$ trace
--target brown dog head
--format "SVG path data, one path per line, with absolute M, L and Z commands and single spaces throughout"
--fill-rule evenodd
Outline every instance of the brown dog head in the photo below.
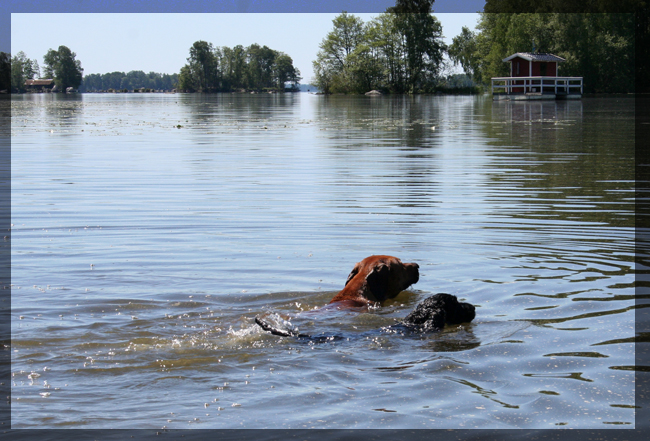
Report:
M 372 301 L 381 302 L 395 297 L 402 291 L 419 280 L 419 266 L 415 263 L 402 263 L 398 258 L 391 256 L 378 255 L 368 257 L 357 263 L 347 279 L 345 288 L 333 298 L 332 302 L 347 300 L 362 302 Z

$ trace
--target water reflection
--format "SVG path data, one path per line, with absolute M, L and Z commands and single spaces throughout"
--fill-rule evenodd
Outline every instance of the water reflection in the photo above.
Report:
M 179 94 L 176 98 L 184 110 L 188 121 L 196 125 L 205 127 L 215 125 L 246 123 L 264 123 L 270 120 L 277 122 L 282 120 L 295 122 L 296 114 L 299 108 L 297 104 L 301 97 L 295 93 L 267 93 L 255 94 L 233 93 L 215 94 Z
M 554 101 L 496 102 L 486 107 L 486 117 L 483 127 L 492 149 L 488 152 L 495 167 L 503 172 L 490 174 L 491 181 L 504 197 L 491 200 L 496 204 L 517 198 L 526 209 L 510 210 L 512 216 L 519 219 L 542 218 L 621 227 L 632 227 L 634 216 L 634 100 L 626 97 L 614 100 L 589 98 L 589 111 L 583 111 L 583 101 Z
M 8 142 L 8 138 L 10 134 L 11 122 L 11 95 L 7 94 L 0 94 L 0 138 L 4 142 Z
M 12 95 L 12 107 L 19 110 L 19 116 L 12 119 L 12 130 L 18 131 L 30 128 L 39 131 L 66 137 L 72 135 L 79 135 L 83 130 L 81 126 L 84 113 L 84 94 L 68 94 L 40 93 L 38 94 L 30 94 Z
M 537 378 L 557 378 L 572 379 L 587 382 L 593 382 L 594 380 L 587 378 L 585 378 L 583 373 L 579 372 L 570 372 L 566 373 L 546 374 L 537 374 L 525 373 L 522 375 L 526 377 Z
M 468 351 L 487 343 L 481 340 L 474 332 L 475 325 L 467 324 L 467 325 L 448 327 L 439 334 L 433 334 L 421 336 L 422 342 L 422 349 L 435 353 L 444 353 Z
M 490 106 L 486 106 L 486 122 L 489 121 L 490 135 L 501 138 L 505 137 L 510 140 L 525 141 L 529 143 L 534 140 L 536 144 L 553 149 L 562 137 L 562 130 L 580 130 L 583 122 L 583 102 L 579 100 L 540 100 L 536 101 L 493 101 Z
M 479 385 L 467 380 L 459 379 L 451 377 L 447 377 L 448 380 L 469 388 L 475 393 L 494 402 L 495 403 L 506 408 L 515 409 L 519 409 L 520 406 L 514 404 L 510 404 L 502 400 L 497 398 L 498 393 L 494 390 L 484 388 Z
M 609 358 L 609 356 L 607 355 L 601 354 L 597 352 L 569 352 L 565 353 L 556 353 L 546 354 L 543 356 L 550 357 L 560 356 L 573 357 L 579 357 L 602 358 Z
M 339 140 L 338 148 L 350 148 L 355 139 L 362 141 L 357 146 L 371 147 L 375 145 L 398 146 L 402 148 L 413 148 L 418 150 L 439 145 L 440 140 L 434 136 L 436 128 L 440 130 L 443 124 L 450 123 L 445 118 L 453 119 L 452 115 L 455 109 L 450 109 L 445 98 L 434 99 L 424 96 L 393 96 L 371 97 L 341 96 L 325 96 L 317 102 L 315 113 L 316 118 L 322 130 L 328 131 L 333 140 Z M 367 142 L 368 138 L 372 139 L 371 143 Z

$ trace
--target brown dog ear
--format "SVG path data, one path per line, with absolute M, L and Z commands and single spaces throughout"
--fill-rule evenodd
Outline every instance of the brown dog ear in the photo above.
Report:
M 347 286 L 348 283 L 358 274 L 360 266 L 360 262 L 359 262 L 355 264 L 355 266 L 351 272 L 348 276 L 347 281 L 346 279 L 345 285 Z
M 381 263 L 373 268 L 369 274 L 366 277 L 367 286 L 377 302 L 383 302 L 387 297 L 387 291 L 390 274 L 390 269 L 388 265 Z

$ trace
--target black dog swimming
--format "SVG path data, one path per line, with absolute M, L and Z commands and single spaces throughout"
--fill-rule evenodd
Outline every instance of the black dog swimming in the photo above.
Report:
M 419 333 L 438 331 L 442 329 L 445 324 L 453 325 L 472 321 L 475 317 L 475 308 L 472 304 L 458 301 L 455 295 L 441 293 L 429 297 L 423 301 L 401 322 L 396 326 L 402 326 Z
M 440 331 L 447 324 L 451 325 L 470 322 L 475 318 L 475 307 L 469 303 L 459 302 L 455 295 L 440 293 L 429 297 L 423 301 L 401 322 L 381 329 L 388 332 L 406 332 L 419 334 Z M 254 320 L 261 328 L 275 335 L 286 337 L 295 337 L 317 341 L 329 341 L 339 339 L 339 336 L 323 336 L 313 337 L 309 335 L 300 333 L 292 329 L 284 329 L 272 324 L 258 316 Z

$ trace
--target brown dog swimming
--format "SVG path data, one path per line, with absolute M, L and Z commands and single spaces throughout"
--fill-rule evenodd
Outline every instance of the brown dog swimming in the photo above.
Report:
M 333 307 L 337 309 L 366 307 L 374 303 L 394 298 L 400 293 L 419 280 L 419 266 L 415 263 L 402 263 L 397 257 L 382 255 L 373 255 L 357 263 L 348 277 L 344 289 L 334 296 L 329 304 L 319 309 L 321 311 Z M 421 333 L 441 330 L 447 324 L 456 324 L 473 321 L 475 314 L 475 308 L 472 304 L 459 302 L 455 296 L 447 294 L 436 294 L 424 300 L 401 322 L 383 329 L 388 332 L 412 332 Z M 344 338 L 334 335 L 313 337 L 299 332 L 283 324 L 277 325 L 271 322 L 267 318 L 258 316 L 254 320 L 261 328 L 275 335 L 286 337 L 298 337 L 313 341 L 331 341 Z
M 396 257 L 384 255 L 374 255 L 364 259 L 356 264 L 348 277 L 344 288 L 329 303 L 345 307 L 362 307 L 377 302 L 381 303 L 388 299 L 392 299 L 413 284 L 417 283 L 419 279 L 419 267 L 417 263 L 403 263 Z

